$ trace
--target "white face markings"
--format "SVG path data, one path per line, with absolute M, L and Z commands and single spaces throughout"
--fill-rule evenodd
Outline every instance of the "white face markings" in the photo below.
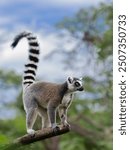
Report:
M 80 87 L 83 85 L 81 80 L 76 80 L 75 84 L 76 85 L 76 83 L 80 83 L 76 86 Z
M 67 78 L 68 88 L 70 91 L 82 91 L 83 89 L 82 79 L 81 78 L 69 77 Z

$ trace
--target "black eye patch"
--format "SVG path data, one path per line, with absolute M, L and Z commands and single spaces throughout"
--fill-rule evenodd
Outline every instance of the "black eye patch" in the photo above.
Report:
M 80 83 L 79 82 L 75 82 L 75 86 L 78 87 L 80 86 Z

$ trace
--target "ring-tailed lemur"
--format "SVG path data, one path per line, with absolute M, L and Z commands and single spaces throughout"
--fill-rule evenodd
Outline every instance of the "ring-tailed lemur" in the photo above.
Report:
M 77 91 L 83 91 L 82 79 L 73 77 L 68 77 L 66 81 L 64 83 L 60 84 L 53 83 L 47 82 L 35 82 L 36 72 L 37 68 L 37 64 L 39 60 L 39 56 L 40 50 L 39 45 L 37 41 L 37 39 L 32 33 L 24 32 L 15 37 L 14 41 L 11 46 L 14 48 L 22 38 L 26 37 L 28 41 L 29 45 L 29 60 L 25 67 L 26 68 L 24 72 L 23 79 L 23 101 L 24 107 L 26 114 L 26 123 L 27 133 L 32 134 L 36 132 L 32 129 L 38 113 L 41 116 L 42 120 L 42 128 L 48 127 L 51 126 L 54 130 L 57 126 L 56 121 L 56 110 L 58 110 L 60 119 L 61 119 L 61 123 L 65 126 L 70 124 L 67 123 L 67 110 L 70 105 L 72 101 L 74 92 Z

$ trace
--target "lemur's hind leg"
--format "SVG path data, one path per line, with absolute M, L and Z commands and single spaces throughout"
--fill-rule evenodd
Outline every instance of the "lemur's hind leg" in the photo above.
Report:
M 47 111 L 48 114 L 51 125 L 51 126 L 53 129 L 58 128 L 56 121 L 56 111 L 57 107 L 55 106 L 56 105 L 51 103 L 49 104 L 47 110 L 48 108 L 48 113 Z
M 33 94 L 27 94 L 28 90 L 27 92 L 28 89 L 25 90 L 27 91 L 23 93 L 24 95 L 23 94 L 23 99 L 24 109 L 26 113 L 26 125 L 27 133 L 29 134 L 33 134 L 36 132 L 33 130 L 33 126 L 37 117 L 38 111 L 38 107 L 37 103 L 35 99 L 32 95 Z
M 29 108 L 26 113 L 26 123 L 27 133 L 30 134 L 34 134 L 35 132 L 35 130 L 33 130 L 33 126 L 37 117 L 37 108 L 32 108 L 34 107 L 30 108 Z
M 50 122 L 48 117 L 47 110 L 48 109 L 44 108 L 39 107 L 38 110 L 40 117 L 41 115 L 42 123 L 42 129 L 45 128 L 50 127 Z

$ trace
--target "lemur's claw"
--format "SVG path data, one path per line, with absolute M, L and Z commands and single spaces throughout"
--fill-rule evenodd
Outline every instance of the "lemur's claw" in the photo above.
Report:
M 70 125 L 67 121 L 62 123 L 63 127 L 67 127 L 70 128 Z
M 65 124 L 62 126 L 70 128 L 70 124 Z
M 55 133 L 60 130 L 59 126 L 57 126 L 53 127 L 54 134 Z

